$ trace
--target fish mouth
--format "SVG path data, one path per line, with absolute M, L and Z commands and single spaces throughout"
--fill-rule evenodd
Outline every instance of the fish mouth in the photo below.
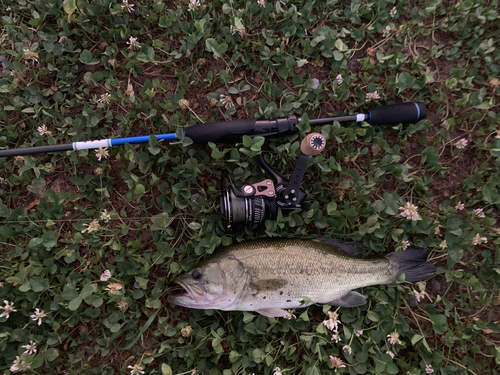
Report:
M 176 304 L 181 306 L 190 307 L 200 303 L 203 301 L 205 293 L 199 286 L 193 285 L 189 285 L 181 280 L 175 280 L 175 283 L 179 284 L 184 290 L 181 293 L 173 295 L 169 297 L 169 301 Z

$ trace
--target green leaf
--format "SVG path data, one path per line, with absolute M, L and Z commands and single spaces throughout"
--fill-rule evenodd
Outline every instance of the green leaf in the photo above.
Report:
M 80 293 L 80 297 L 81 299 L 85 299 L 91 295 L 91 294 L 96 292 L 97 290 L 97 285 L 94 283 L 90 283 L 86 285 L 83 288 Z
M 228 48 L 228 44 L 227 43 L 223 43 L 219 44 L 216 40 L 212 38 L 208 38 L 205 42 L 206 51 L 214 53 L 214 58 L 218 59 L 219 58 L 226 52 Z
M 82 298 L 79 296 L 69 302 L 68 307 L 69 310 L 74 311 L 78 309 L 82 302 Z
M 439 160 L 439 156 L 438 152 L 434 147 L 430 146 L 425 149 L 421 154 L 421 164 L 423 164 L 427 161 L 429 164 L 433 164 L 437 162 Z
M 446 332 L 448 330 L 448 326 L 446 318 L 444 315 L 438 314 L 439 315 L 434 315 L 430 316 L 431 321 L 434 323 L 433 326 L 434 331 L 438 334 L 442 334 Z
M 315 366 L 311 366 L 313 367 L 308 367 L 306 371 L 306 375 L 321 375 L 321 373 L 319 369 Z
M 386 371 L 390 374 L 397 374 L 399 373 L 399 369 L 398 368 L 394 363 L 390 362 L 386 364 Z
M 64 288 L 63 293 L 62 291 L 61 296 L 64 300 L 68 301 L 73 299 L 79 296 L 79 294 L 77 290 L 74 287 L 66 285 Z
M 27 189 L 31 192 L 36 194 L 40 194 L 42 190 L 45 186 L 46 182 L 45 181 L 42 177 L 38 177 L 34 179 L 33 180 L 31 185 L 29 185 Z
M 368 311 L 366 317 L 367 315 L 367 318 L 374 322 L 380 321 L 379 320 L 379 315 L 372 311 Z
M 423 336 L 419 335 L 420 334 L 416 334 L 411 338 L 411 342 L 413 346 L 414 345 L 419 342 L 419 341 L 423 339 Z
M 64 11 L 68 14 L 68 22 L 70 22 L 70 19 L 72 14 L 77 8 L 77 0 L 64 0 L 63 3 L 63 7 Z
M 134 194 L 140 195 L 144 194 L 146 190 L 144 185 L 142 184 L 137 184 L 134 190 Z
M 46 353 L 47 359 L 50 362 L 54 361 L 59 355 L 59 350 L 55 348 L 49 348 Z
M 89 50 L 85 49 L 81 52 L 79 59 L 83 64 L 88 65 L 94 65 L 99 63 L 99 61 L 98 59 L 94 59 L 92 54 Z
M 30 366 L 32 370 L 36 369 L 42 366 L 44 362 L 44 354 L 40 353 L 34 357 L 33 361 Z
M 169 364 L 163 363 L 161 366 L 162 375 L 172 375 L 173 373 L 171 368 Z

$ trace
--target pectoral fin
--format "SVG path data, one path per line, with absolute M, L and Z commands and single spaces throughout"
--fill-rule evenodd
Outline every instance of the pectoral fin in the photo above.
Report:
M 256 292 L 256 293 L 260 292 L 273 291 L 283 287 L 287 284 L 287 280 L 277 279 L 268 279 L 264 280 L 260 280 L 250 284 L 250 288 Z
M 265 309 L 260 309 L 255 311 L 262 315 L 268 317 L 283 317 L 287 315 L 287 312 L 284 310 L 280 308 L 263 308 Z
M 344 307 L 355 307 L 360 306 L 366 304 L 366 296 L 354 291 L 351 291 L 346 294 L 340 298 L 327 303 L 330 305 L 332 305 Z

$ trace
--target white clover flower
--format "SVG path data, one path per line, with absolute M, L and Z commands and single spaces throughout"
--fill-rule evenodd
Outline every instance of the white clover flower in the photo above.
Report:
M 39 54 L 36 52 L 29 49 L 23 49 L 23 58 L 27 60 L 32 60 L 38 62 L 38 60 Z
M 91 233 L 96 232 L 100 229 L 100 225 L 98 221 L 94 219 L 90 224 L 84 224 L 82 225 L 88 227 L 81 231 L 81 233 L 85 233 L 86 232 Z
M 399 210 L 402 210 L 401 216 L 410 220 L 415 221 L 422 219 L 418 213 L 418 206 L 413 205 L 409 202 L 408 202 L 404 205 L 406 206 L 399 207 Z
M 109 270 L 105 270 L 100 277 L 100 281 L 106 282 L 105 281 L 109 280 L 109 279 L 111 276 L 111 272 Z
M 266 6 L 265 0 L 258 0 L 257 2 L 259 7 L 263 8 L 267 7 Z
M 324 325 L 329 329 L 334 332 L 336 332 L 338 329 L 338 325 L 340 324 L 340 320 L 338 319 L 338 315 L 336 312 L 328 311 L 329 319 L 324 321 L 323 322 Z
M 134 5 L 128 3 L 128 0 L 123 0 L 123 4 L 121 5 L 121 9 L 123 10 L 127 10 L 128 13 L 131 13 L 134 9 Z
M 320 83 L 318 79 L 316 78 L 312 78 L 312 84 L 311 88 L 313 89 L 317 89 L 319 87 Z
M 479 244 L 486 243 L 488 242 L 486 237 L 481 237 L 479 233 L 477 233 L 476 236 L 473 237 L 472 241 L 473 245 L 477 245 Z
M 391 30 L 391 28 L 388 24 L 384 29 L 383 33 L 383 37 L 386 38 L 390 36 Z
M 25 361 L 18 356 L 16 356 L 16 358 L 13 362 L 10 368 L 11 373 L 12 372 L 25 371 L 29 369 L 30 369 L 30 364 Z
M 189 3 L 188 7 L 188 11 L 198 10 L 197 9 L 197 7 L 201 6 L 200 1 L 198 0 L 190 0 Z
M 459 211 L 464 209 L 465 207 L 464 203 L 463 203 L 459 201 L 457 205 L 456 204 L 455 209 Z
M 447 248 L 448 248 L 448 246 L 446 240 L 444 240 L 440 243 L 439 247 L 443 250 Z
M 425 369 L 427 374 L 431 374 L 434 373 L 434 369 L 433 369 L 432 365 L 428 364 L 430 365 L 426 365 L 426 369 Z
M 181 99 L 177 102 L 181 109 L 188 109 L 190 105 L 190 102 L 188 100 L 184 99 Z
M 46 134 L 49 135 L 51 134 L 48 130 L 46 126 L 44 125 L 37 127 L 37 131 L 38 131 L 41 136 L 42 134 L 42 136 Z
M 344 353 L 351 355 L 352 353 L 352 348 L 348 345 L 347 345 L 342 348 L 342 349 Z
M 130 46 L 128 48 L 131 50 L 140 49 L 140 45 L 137 41 L 138 38 L 136 37 L 130 37 L 128 42 L 126 43 Z
M 31 355 L 36 353 L 37 351 L 36 346 L 36 342 L 35 342 L 31 340 L 30 343 L 22 346 L 20 347 L 26 349 L 23 353 L 23 354 L 27 354 Z
M 390 355 L 392 359 L 393 358 L 395 357 L 395 354 L 391 351 L 386 351 L 386 354 Z
M 133 375 L 138 375 L 145 374 L 142 367 L 138 364 L 135 364 L 132 366 L 129 365 L 127 368 L 131 369 L 130 374 Z
M 123 287 L 120 283 L 110 283 L 106 288 L 107 291 L 112 292 L 116 292 L 120 291 Z
M 273 375 L 282 375 L 281 369 L 279 367 L 275 367 L 277 368 L 274 368 L 274 372 L 275 371 Z
M 229 96 L 230 95 L 226 96 L 222 94 L 220 96 L 220 103 L 224 105 L 226 109 L 229 109 L 234 107 L 232 100 L 233 99 Z
M 342 75 L 340 74 L 339 73 L 336 77 L 337 82 L 338 86 L 342 85 L 343 81 L 344 81 Z
M 110 104 L 111 100 L 111 95 L 108 93 L 103 93 L 98 100 L 98 102 L 101 102 L 105 104 Z
M 399 339 L 399 334 L 396 332 L 392 332 L 392 333 L 387 335 L 388 341 L 393 345 L 397 344 L 401 344 L 400 337 Z
M 354 329 L 354 334 L 358 337 L 359 337 L 363 334 L 363 330 L 360 330 Z
M 485 216 L 484 211 L 483 213 L 483 209 L 479 208 L 477 210 L 476 208 L 473 212 L 474 215 L 480 218 L 484 218 Z
M 426 297 L 427 293 L 425 291 L 419 292 L 417 290 L 413 290 L 413 292 L 417 301 L 417 302 L 421 302 L 421 300 L 422 300 Z
M 406 240 L 402 241 L 401 242 L 401 248 L 402 250 L 406 250 L 410 245 L 410 242 Z
M 339 333 L 336 331 L 335 331 L 332 336 L 331 340 L 334 341 L 336 342 L 334 343 L 338 343 L 341 339 Z
M 107 223 L 111 218 L 110 212 L 109 214 L 106 209 L 103 209 L 105 210 L 100 213 L 100 220 L 102 220 Z
M 119 310 L 123 312 L 127 310 L 128 308 L 129 307 L 127 302 L 125 301 L 127 300 L 122 300 L 118 302 L 117 305 L 119 309 Z
M 17 311 L 14 307 L 14 303 L 6 300 L 2 301 L 4 302 L 5 306 L 0 306 L 0 310 L 1 309 L 5 310 L 0 314 L 0 318 L 4 316 L 7 320 L 8 319 L 10 315 L 9 314 Z
M 372 93 L 367 93 L 366 96 L 365 102 L 370 102 L 372 100 L 380 99 L 380 95 L 378 94 L 378 90 L 377 90 Z
M 391 10 L 390 13 L 391 18 L 394 18 L 395 17 L 397 13 L 397 9 L 395 5 Z
M 45 310 L 41 310 L 38 308 L 36 308 L 34 314 L 29 317 L 34 321 L 37 321 L 38 319 L 38 326 L 40 326 L 42 322 L 42 318 L 46 317 L 48 315 L 43 311 Z
M 101 161 L 103 157 L 106 159 L 109 157 L 109 152 L 107 151 L 107 147 L 99 147 L 99 148 L 96 152 L 96 154 L 98 161 Z
M 339 358 L 338 357 L 334 357 L 331 355 L 330 354 L 331 365 L 330 363 L 330 368 L 334 369 L 335 372 L 337 372 L 337 369 L 341 368 L 345 368 L 346 366 L 343 361 Z
M 181 329 L 181 335 L 184 337 L 189 337 L 192 331 L 192 327 L 189 325 Z
M 455 143 L 455 147 L 457 147 L 459 149 L 463 149 L 467 146 L 468 140 L 464 138 L 461 139 Z

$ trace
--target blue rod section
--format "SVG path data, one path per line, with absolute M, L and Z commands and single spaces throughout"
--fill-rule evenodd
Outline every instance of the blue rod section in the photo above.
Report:
M 148 143 L 149 141 L 149 137 L 151 136 L 137 136 L 135 137 L 131 137 L 111 139 L 111 146 L 116 146 L 123 145 L 126 143 L 133 144 L 144 143 Z M 170 133 L 166 134 L 154 135 L 159 139 L 169 141 L 173 141 L 178 140 L 178 139 L 175 133 Z

